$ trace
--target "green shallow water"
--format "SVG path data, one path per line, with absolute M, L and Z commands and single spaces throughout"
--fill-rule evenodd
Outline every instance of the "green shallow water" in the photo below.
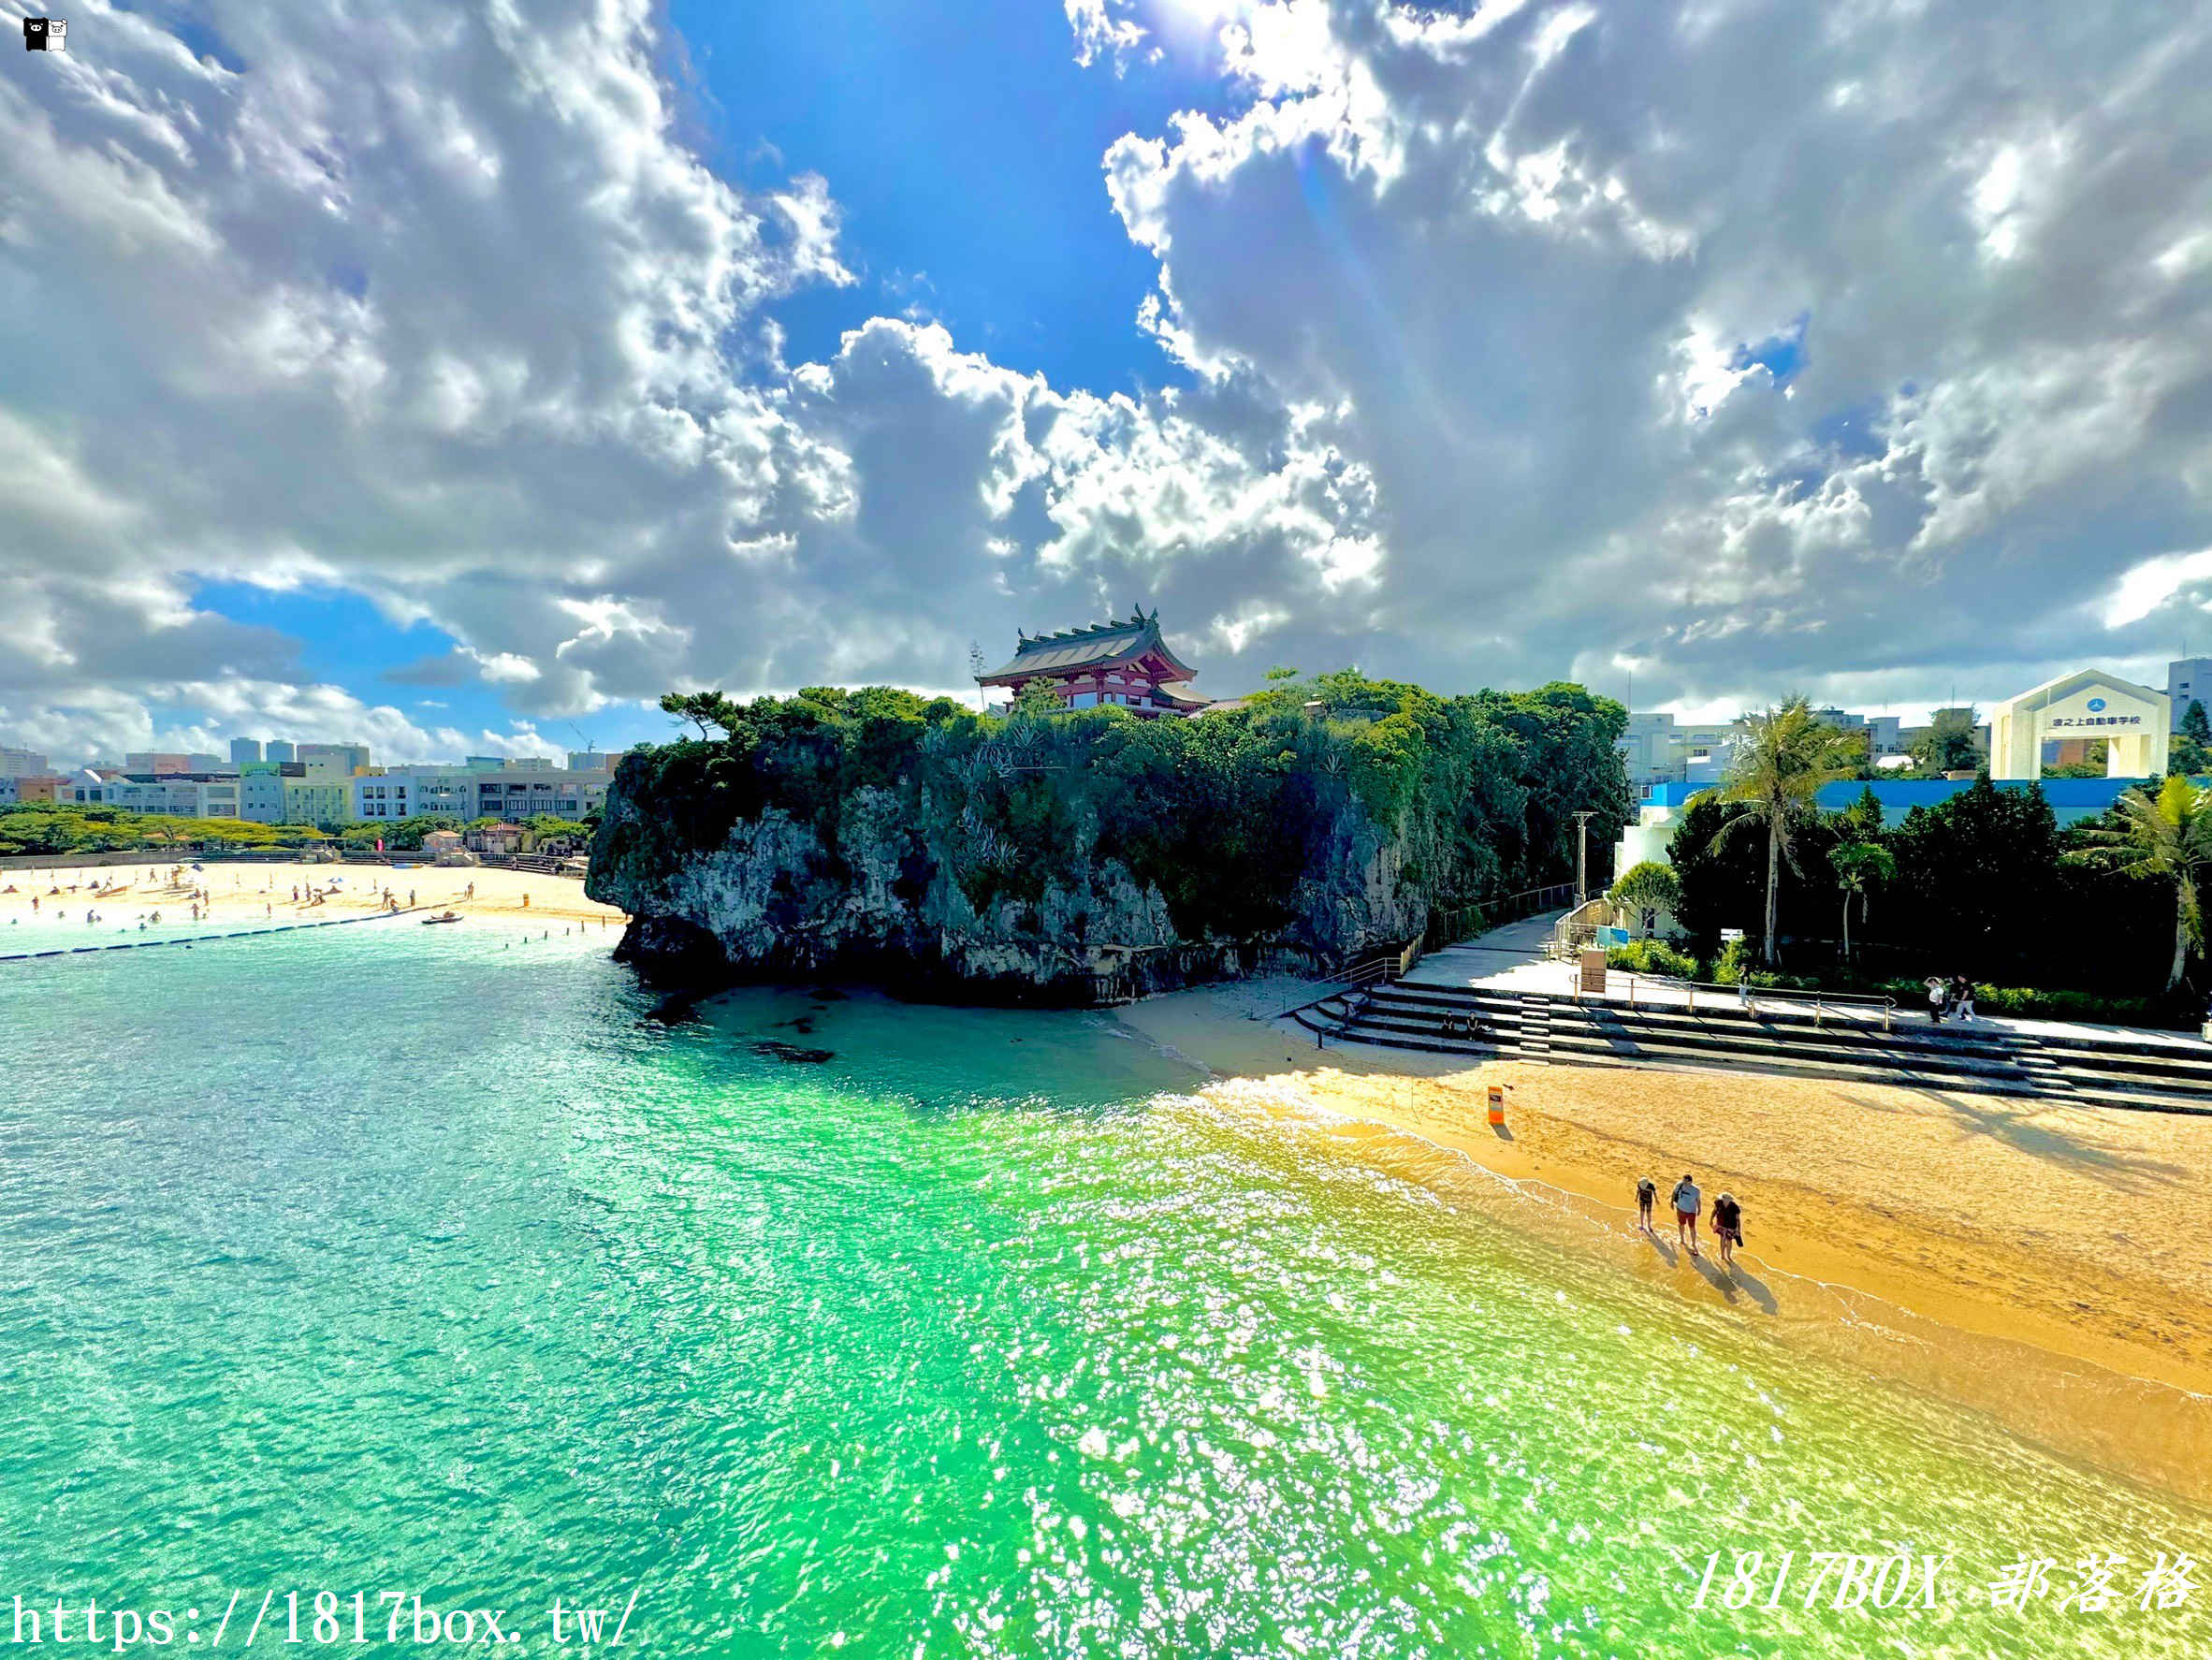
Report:
M 2211 1590 L 2178 1609 L 2136 1609 L 2133 1586 L 2161 1551 L 2212 1558 L 2205 1513 L 2047 1456 L 1968 1414 L 1764 1345 L 1730 1356 L 1724 1325 L 1267 1119 L 1187 1095 L 1193 1075 L 1100 1021 L 742 993 L 665 1027 L 595 935 L 503 948 L 514 934 L 386 926 L 0 968 L 0 1639 L 8 1600 L 198 1609 L 204 1638 L 236 1590 L 243 1624 L 266 1591 L 416 1592 L 437 1607 L 494 1607 L 547 1653 L 549 1604 L 636 1605 L 624 1642 L 648 1653 L 755 1655 L 2192 1655 L 2206 1653 Z M 1889 1551 L 1953 1556 L 1935 1611 L 1690 1608 L 1708 1551 Z M 2088 1615 L 2054 1606 L 2087 1551 L 2121 1555 L 2123 1605 Z M 2021 1613 L 1991 1609 L 1979 1588 L 2020 1554 L 2053 1558 L 2050 1595 Z M 764 1041 L 832 1051 L 817 1064 L 756 1052 Z

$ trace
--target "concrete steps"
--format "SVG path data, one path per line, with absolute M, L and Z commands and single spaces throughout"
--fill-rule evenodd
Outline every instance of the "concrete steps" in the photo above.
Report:
M 1393 983 L 1341 994 L 1298 1012 L 1299 1023 L 1327 1038 L 1480 1058 L 1498 1056 L 1581 1064 L 1737 1069 L 1771 1073 L 2075 1100 L 2085 1104 L 2212 1114 L 2212 1046 L 2184 1045 L 2105 1031 L 2053 1035 L 1986 1027 L 1941 1027 L 1896 1017 L 1886 1030 L 1877 1022 L 1773 1003 L 1750 1012 L 1717 998 L 1706 1006 L 1586 1000 L 1547 994 Z

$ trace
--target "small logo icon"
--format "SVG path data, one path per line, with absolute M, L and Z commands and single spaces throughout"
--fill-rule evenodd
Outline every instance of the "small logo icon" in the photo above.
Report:
M 66 24 L 65 20 L 31 17 L 22 19 L 25 49 L 30 51 L 65 51 Z
M 2101 697 L 2094 697 L 2088 701 L 2087 706 L 2090 712 L 2101 712 L 2107 706 L 2106 700 Z

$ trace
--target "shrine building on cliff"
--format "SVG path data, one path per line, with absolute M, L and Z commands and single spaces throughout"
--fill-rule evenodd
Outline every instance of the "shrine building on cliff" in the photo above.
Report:
M 1215 700 L 1189 692 L 1186 684 L 1195 673 L 1166 646 L 1160 632 L 1157 607 L 1149 616 L 1139 606 L 1129 618 L 1040 636 L 1020 635 L 1016 655 L 1000 668 L 976 677 L 979 686 L 1006 688 L 1015 699 L 1032 680 L 1048 683 L 1065 708 L 1119 706 L 1142 718 L 1186 717 L 1206 709 Z

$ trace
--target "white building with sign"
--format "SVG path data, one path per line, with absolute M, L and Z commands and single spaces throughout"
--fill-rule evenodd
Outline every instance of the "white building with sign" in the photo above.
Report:
M 2161 778 L 2167 768 L 2172 704 L 2166 692 L 2090 669 L 2066 676 L 1995 706 L 1989 713 L 1991 777 L 2024 780 L 2040 777 L 2043 739 L 2103 739 L 2108 743 L 2107 776 L 2115 778 Z

